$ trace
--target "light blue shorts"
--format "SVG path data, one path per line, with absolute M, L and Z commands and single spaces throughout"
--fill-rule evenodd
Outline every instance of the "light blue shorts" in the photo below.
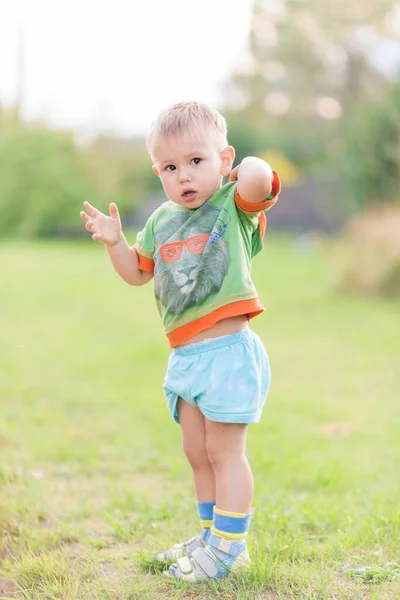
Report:
M 270 384 L 270 365 L 266 351 L 259 337 L 248 328 L 238 333 L 175 348 L 169 358 L 168 367 L 164 382 L 164 392 L 168 402 L 169 409 L 176 422 L 179 422 L 177 403 L 179 397 L 191 404 L 198 407 L 206 418 L 212 421 L 231 423 L 255 423 L 259 422 Z

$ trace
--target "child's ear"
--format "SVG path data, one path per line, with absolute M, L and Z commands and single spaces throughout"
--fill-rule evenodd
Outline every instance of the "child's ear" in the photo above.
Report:
M 160 177 L 158 176 L 160 176 L 158 168 L 154 165 L 152 167 L 153 172 L 157 175 L 156 176 Z
M 227 176 L 231 172 L 233 164 L 235 157 L 235 149 L 231 146 L 227 146 L 221 153 L 221 176 Z

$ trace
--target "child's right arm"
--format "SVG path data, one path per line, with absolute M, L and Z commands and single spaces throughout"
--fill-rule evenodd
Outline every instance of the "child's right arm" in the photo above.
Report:
M 88 214 L 82 210 L 80 215 L 85 224 L 85 228 L 92 233 L 92 239 L 103 243 L 106 247 L 111 261 L 114 268 L 124 281 L 132 285 L 138 286 L 146 283 L 152 279 L 153 274 L 143 271 L 139 267 L 139 259 L 135 249 L 129 246 L 125 237 L 122 232 L 121 223 L 117 207 L 115 203 L 110 203 L 110 216 L 105 215 L 99 211 L 88 202 L 84 202 L 84 206 Z

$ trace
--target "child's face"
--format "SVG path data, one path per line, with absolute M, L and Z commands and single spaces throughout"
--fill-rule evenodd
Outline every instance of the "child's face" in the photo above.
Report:
M 170 200 L 189 209 L 196 209 L 203 205 L 222 185 L 222 176 L 230 174 L 235 154 L 233 148 L 229 146 L 221 150 L 220 136 L 212 132 L 207 132 L 201 135 L 196 135 L 190 132 L 183 134 L 158 140 L 151 153 L 154 161 L 153 170 L 160 177 L 165 193 Z

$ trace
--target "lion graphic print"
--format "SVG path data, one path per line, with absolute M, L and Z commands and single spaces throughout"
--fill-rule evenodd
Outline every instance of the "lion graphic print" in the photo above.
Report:
M 231 220 L 229 212 L 225 209 L 220 209 L 205 204 L 194 212 L 179 213 L 162 224 L 154 236 L 155 252 L 154 256 L 155 266 L 154 276 L 155 280 L 154 288 L 155 294 L 167 311 L 174 315 L 179 315 L 187 309 L 200 304 L 211 294 L 219 291 L 228 272 L 229 260 L 228 247 L 223 236 Z

